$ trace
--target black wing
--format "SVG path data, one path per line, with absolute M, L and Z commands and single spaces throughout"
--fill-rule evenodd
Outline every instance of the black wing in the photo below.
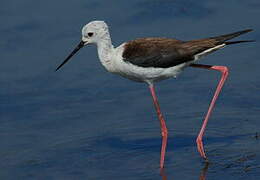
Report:
M 166 68 L 175 66 L 186 62 L 193 61 L 195 55 L 201 53 L 206 50 L 217 46 L 223 44 L 227 45 L 231 44 L 247 42 L 253 42 L 251 41 L 227 41 L 236 37 L 248 32 L 253 31 L 250 29 L 220 36 L 212 37 L 203 39 L 187 41 L 182 41 L 174 39 L 160 38 L 144 38 L 131 41 L 125 44 L 125 49 L 123 53 L 123 61 L 142 67 L 155 67 Z M 210 52 L 216 51 L 215 49 Z
M 125 49 L 123 55 L 124 61 L 141 67 L 155 67 L 166 68 L 170 67 L 175 66 L 182 63 L 193 60 L 193 57 L 182 48 L 182 45 L 184 42 L 177 40 L 173 39 L 159 38 L 144 38 L 128 42 L 125 46 Z

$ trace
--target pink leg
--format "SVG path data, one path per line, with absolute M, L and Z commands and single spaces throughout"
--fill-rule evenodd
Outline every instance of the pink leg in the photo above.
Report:
M 164 166 L 164 161 L 166 149 L 167 141 L 168 132 L 165 121 L 161 112 L 160 109 L 159 103 L 156 95 L 154 86 L 151 84 L 150 86 L 149 84 L 150 91 L 152 95 L 153 99 L 153 100 L 158 117 L 160 122 L 162 138 L 161 156 L 160 161 L 160 168 L 162 169 Z
M 228 68 L 224 66 L 216 66 L 197 64 L 192 64 L 189 66 L 197 68 L 204 68 L 206 69 L 220 71 L 222 74 L 221 78 L 217 86 L 215 93 L 211 102 L 209 108 L 202 126 L 196 141 L 197 143 L 197 147 L 199 152 L 202 157 L 206 159 L 206 157 L 204 149 L 202 140 L 205 130 L 208 120 L 214 107 L 216 100 L 217 99 L 220 92 L 223 86 L 228 75 Z

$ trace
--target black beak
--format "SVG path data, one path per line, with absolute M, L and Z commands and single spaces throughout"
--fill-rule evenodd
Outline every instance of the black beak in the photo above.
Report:
M 78 51 L 84 46 L 85 42 L 81 41 L 80 42 L 77 46 L 71 53 L 72 54 L 69 54 L 67 58 L 61 63 L 63 64 L 61 64 L 57 67 L 55 71 L 59 70 L 66 62 L 68 62 L 69 59 L 75 54 L 76 54 L 77 50 Z

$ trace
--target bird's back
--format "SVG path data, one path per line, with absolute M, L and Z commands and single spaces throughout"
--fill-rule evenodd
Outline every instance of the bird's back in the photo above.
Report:
M 231 44 L 245 42 L 251 42 L 249 41 L 233 41 L 231 42 L 227 41 L 240 35 L 251 31 L 251 29 L 247 30 L 241 31 L 224 35 L 207 38 L 201 39 L 196 40 L 184 41 L 168 38 L 142 38 L 127 42 L 124 46 L 123 59 L 126 62 L 142 67 L 168 68 L 184 63 L 195 60 L 201 55 L 205 55 L 225 46 Z

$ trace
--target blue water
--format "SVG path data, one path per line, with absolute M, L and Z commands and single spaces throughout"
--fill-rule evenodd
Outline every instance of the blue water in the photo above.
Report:
M 187 0 L 165 1 L 154 0 L 110 1 L 100 0 L 48 1 L 2 1 L 0 8 L 1 32 L 0 51 L 0 140 L 0 179 L 56 179 L 122 179 L 126 180 L 175 179 L 196 180 L 200 178 L 210 180 L 228 179 L 235 180 L 257 180 L 260 176 L 260 142 L 258 137 L 260 133 L 260 58 L 259 51 L 260 31 L 260 0 L 198 1 Z M 224 65 L 230 67 L 230 75 L 219 98 L 207 128 L 204 143 L 210 162 L 207 166 L 197 152 L 195 140 L 210 100 L 220 76 L 219 72 L 188 68 L 176 79 L 165 80 L 156 86 L 162 110 L 165 116 L 169 132 L 169 138 L 164 173 L 159 173 L 159 154 L 161 142 L 159 125 L 147 85 L 130 81 L 106 72 L 100 64 L 94 46 L 86 47 L 58 72 L 53 72 L 80 40 L 82 26 L 92 20 L 105 20 L 109 25 L 112 38 L 115 46 L 132 39 L 149 36 L 170 37 L 186 40 L 218 35 L 252 27 L 255 31 L 240 37 L 240 39 L 256 39 L 256 43 L 236 45 L 221 50 L 203 59 L 201 63 L 216 65 Z

